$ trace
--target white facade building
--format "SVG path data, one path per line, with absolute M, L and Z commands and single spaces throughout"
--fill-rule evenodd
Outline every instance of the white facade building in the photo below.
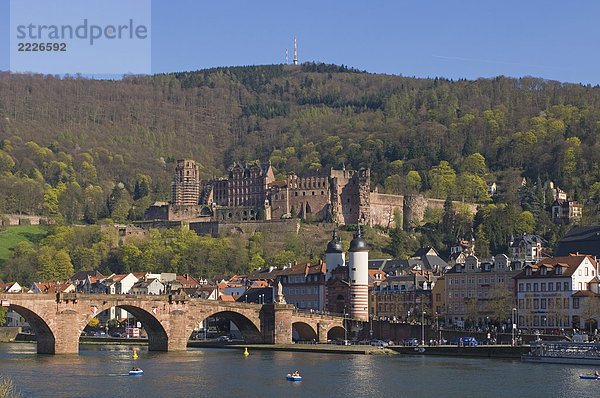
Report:
M 592 256 L 578 254 L 562 257 L 547 258 L 535 264 L 527 265 L 515 278 L 517 289 L 518 328 L 550 330 L 563 329 L 596 329 L 598 324 L 598 311 L 593 308 L 600 308 L 600 297 L 598 293 L 598 263 Z

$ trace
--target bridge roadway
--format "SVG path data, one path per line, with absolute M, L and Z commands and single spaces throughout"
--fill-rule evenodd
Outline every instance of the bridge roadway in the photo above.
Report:
M 100 313 L 113 307 L 122 308 L 130 313 L 142 324 L 148 335 L 148 349 L 155 351 L 170 351 L 185 350 L 191 333 L 208 317 L 215 315 L 231 320 L 238 328 L 247 343 L 287 344 L 292 342 L 292 330 L 296 331 L 301 339 L 323 341 L 333 337 L 340 337 L 344 335 L 344 327 L 343 318 L 325 315 L 295 312 L 292 304 L 258 304 L 217 301 L 174 295 L 114 295 L 71 293 L 43 294 L 21 293 L 2 293 L 0 297 L 3 306 L 7 306 L 22 316 L 31 326 L 37 337 L 37 352 L 47 354 L 78 353 L 80 335 L 90 320 Z

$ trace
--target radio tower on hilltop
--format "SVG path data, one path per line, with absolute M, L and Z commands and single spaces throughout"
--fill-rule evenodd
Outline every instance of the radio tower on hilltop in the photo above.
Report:
M 298 63 L 297 55 L 297 51 L 296 36 L 294 38 L 294 65 L 297 65 Z
M 288 65 L 288 50 L 286 47 L 285 56 L 285 64 Z

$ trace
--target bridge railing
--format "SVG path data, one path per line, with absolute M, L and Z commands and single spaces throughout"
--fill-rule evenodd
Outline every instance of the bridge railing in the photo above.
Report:
M 325 311 L 321 311 L 312 309 L 302 309 L 295 307 L 294 310 L 295 313 L 299 313 L 316 315 L 320 315 L 336 317 L 343 318 L 345 314 L 339 313 Z

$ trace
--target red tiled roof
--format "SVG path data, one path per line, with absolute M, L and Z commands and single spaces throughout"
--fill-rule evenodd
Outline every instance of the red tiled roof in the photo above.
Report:
M 183 288 L 201 287 L 199 286 L 203 285 L 195 278 L 191 276 L 187 275 L 185 276 L 176 276 L 176 280 L 181 284 Z
M 308 263 L 304 264 L 297 264 L 293 266 L 282 271 L 279 275 L 302 275 L 306 276 L 310 274 L 326 274 L 326 266 L 325 262 L 318 262 L 320 263 L 312 264 Z
M 220 295 L 219 298 L 219 300 L 223 301 L 234 302 L 236 301 L 232 295 Z
M 572 297 L 600 297 L 600 294 L 588 290 L 584 290 L 582 291 L 578 291 L 571 296 Z

